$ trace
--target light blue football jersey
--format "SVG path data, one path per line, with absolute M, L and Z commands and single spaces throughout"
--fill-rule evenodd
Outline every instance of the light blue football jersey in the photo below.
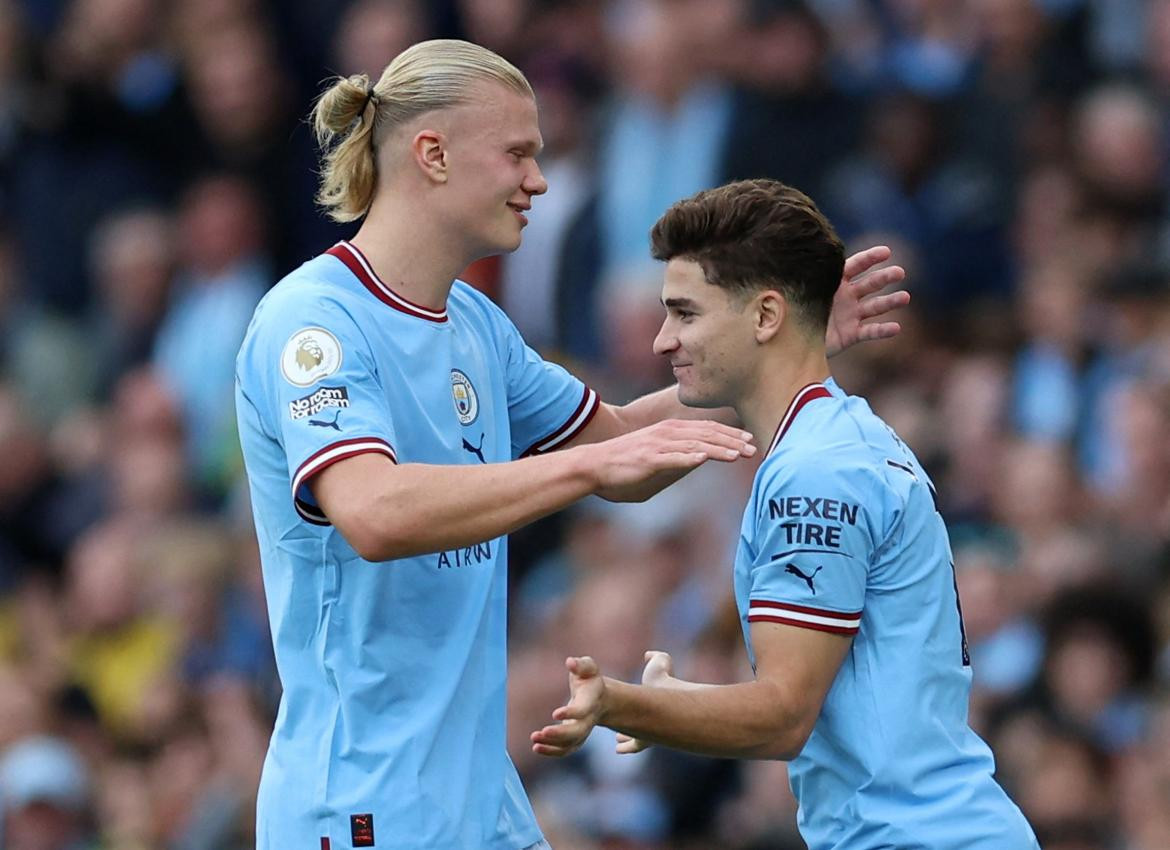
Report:
M 475 464 L 505 461 L 555 448 L 581 432 L 600 403 L 592 390 L 527 347 L 510 321 L 488 298 L 457 281 L 442 312 L 407 302 L 380 280 L 355 247 L 344 241 L 291 273 L 267 294 L 256 310 L 237 360 L 237 415 L 259 542 L 275 655 L 284 690 L 260 785 L 256 845 L 263 850 L 338 850 L 342 848 L 524 848 L 542 837 L 505 745 L 506 611 L 506 539 L 378 564 L 365 561 L 327 521 L 306 483 L 332 463 L 365 452 L 381 453 L 398 463 Z
M 829 691 L 808 742 L 788 768 L 793 791 L 799 802 L 798 826 L 810 850 L 952 850 L 1026 850 L 1039 847 L 1023 815 L 995 781 L 992 752 L 967 724 L 971 676 L 947 532 L 935 504 L 933 485 L 910 450 L 862 399 L 848 396 L 831 380 L 803 388 L 789 407 L 755 479 L 743 521 L 734 574 L 735 595 L 752 665 L 751 622 L 774 622 L 852 636 L 852 645 Z

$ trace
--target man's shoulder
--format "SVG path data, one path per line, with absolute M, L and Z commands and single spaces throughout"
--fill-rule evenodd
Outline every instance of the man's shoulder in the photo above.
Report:
M 494 325 L 507 325 L 511 323 L 502 308 L 487 295 L 472 285 L 460 279 L 456 279 L 449 294 L 447 307 L 449 313 L 461 313 L 465 315 L 474 315 L 482 317 Z
M 763 497 L 776 494 L 831 495 L 873 501 L 884 488 L 884 475 L 881 467 L 889 453 L 884 445 L 890 431 L 865 405 L 860 410 L 850 403 L 852 397 L 834 397 L 820 401 L 816 409 L 809 407 L 807 418 L 782 439 L 761 465 L 756 477 L 757 491 Z
M 810 474 L 833 475 L 853 469 L 864 464 L 869 452 L 869 437 L 876 423 L 880 423 L 864 404 L 859 410 L 853 403 L 855 397 L 832 395 L 819 398 L 801 409 L 761 466 L 761 472 L 767 470 L 774 474 Z
M 333 319 L 352 320 L 355 309 L 360 300 L 346 284 L 344 274 L 339 273 L 340 263 L 327 255 L 321 255 L 306 262 L 286 275 L 264 295 L 256 309 L 250 334 L 289 331 L 292 325 L 303 326 L 318 324 Z
M 308 261 L 288 274 L 267 292 L 257 305 L 241 346 L 237 360 L 239 374 L 247 375 L 250 368 L 267 363 L 274 357 L 283 356 L 295 338 L 303 338 L 300 343 L 320 350 L 324 354 L 334 350 L 339 358 L 344 349 L 362 341 L 363 335 L 355 309 L 355 298 L 334 267 L 340 265 L 328 255 L 322 255 Z
M 815 486 L 822 489 L 847 487 L 852 490 L 861 488 L 872 489 L 875 483 L 873 473 L 873 454 L 865 445 L 855 441 L 843 442 L 821 445 L 792 445 L 778 448 L 764 460 L 756 476 L 758 487 L 761 493 L 773 490 L 805 485 Z
M 334 300 L 347 297 L 352 289 L 346 285 L 350 273 L 337 259 L 327 254 L 321 254 L 308 260 L 289 272 L 269 291 L 267 300 L 277 305 L 291 305 L 305 301 Z

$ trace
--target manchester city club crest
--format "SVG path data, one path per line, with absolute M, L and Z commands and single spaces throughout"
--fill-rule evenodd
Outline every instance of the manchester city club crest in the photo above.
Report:
M 451 376 L 453 401 L 457 416 L 462 425 L 466 426 L 474 422 L 478 415 L 479 405 L 476 391 L 470 380 L 464 373 L 457 369 L 452 369 Z

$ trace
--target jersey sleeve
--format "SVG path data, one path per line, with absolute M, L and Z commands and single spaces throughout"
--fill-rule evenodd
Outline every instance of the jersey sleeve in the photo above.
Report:
M 241 384 L 283 448 L 288 466 L 290 494 L 297 512 L 305 521 L 320 525 L 330 524 L 307 485 L 314 476 L 338 461 L 365 453 L 381 453 L 396 462 L 394 421 L 371 348 L 360 328 L 343 306 L 332 300 L 306 300 L 292 309 L 274 310 L 256 330 L 253 343 L 241 359 Z
M 546 361 L 524 341 L 515 326 L 500 312 L 497 316 L 505 368 L 513 457 L 529 456 L 554 450 L 568 443 L 586 427 L 600 405 L 598 394 L 559 365 Z
M 761 471 L 762 479 L 754 509 L 756 556 L 751 566 L 748 622 L 774 622 L 844 635 L 856 635 L 861 621 L 869 567 L 875 552 L 874 500 L 865 494 L 870 488 L 861 471 L 835 469 L 811 463 L 783 465 L 774 460 Z

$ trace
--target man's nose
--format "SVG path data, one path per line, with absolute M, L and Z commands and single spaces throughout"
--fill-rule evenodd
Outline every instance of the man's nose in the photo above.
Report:
M 540 195 L 546 193 L 548 188 L 548 184 L 538 164 L 534 163 L 533 170 L 526 178 L 524 185 L 524 190 L 530 195 Z
M 677 348 L 677 338 L 668 328 L 668 324 L 665 320 L 653 342 L 653 350 L 656 355 L 665 355 Z

